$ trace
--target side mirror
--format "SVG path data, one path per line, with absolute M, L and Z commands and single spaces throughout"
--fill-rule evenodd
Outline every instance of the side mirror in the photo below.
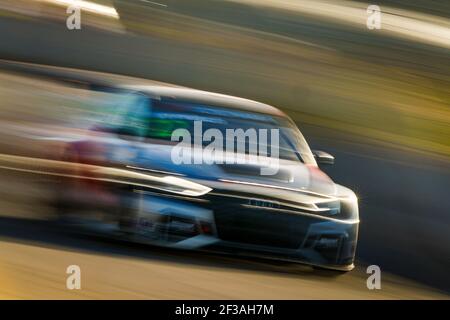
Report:
M 318 164 L 331 165 L 333 165 L 335 161 L 335 158 L 330 154 L 326 152 L 318 150 L 313 150 L 312 152 Z

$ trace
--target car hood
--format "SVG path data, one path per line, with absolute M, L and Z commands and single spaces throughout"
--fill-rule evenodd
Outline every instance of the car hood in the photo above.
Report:
M 315 165 L 307 165 L 297 161 L 279 159 L 278 162 L 267 158 L 260 157 L 253 159 L 245 159 L 235 154 L 225 154 L 224 159 L 228 159 L 230 163 L 219 163 L 206 156 L 198 158 L 194 154 L 188 162 L 176 164 L 172 159 L 172 145 L 154 145 L 146 145 L 144 149 L 138 147 L 129 166 L 136 170 L 165 173 L 172 174 L 199 182 L 209 186 L 217 187 L 217 182 L 223 182 L 222 187 L 239 184 L 247 187 L 282 190 L 309 192 L 332 196 L 336 194 L 336 186 L 332 180 Z M 264 173 L 264 168 L 268 167 L 271 162 L 271 167 L 279 170 L 272 170 L 271 174 Z M 238 159 L 245 163 L 236 163 Z M 232 163 L 231 157 L 236 157 Z

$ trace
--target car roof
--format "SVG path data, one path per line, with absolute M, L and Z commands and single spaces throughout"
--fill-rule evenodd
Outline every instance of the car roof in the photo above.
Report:
M 120 88 L 140 92 L 155 98 L 165 98 L 178 99 L 184 101 L 194 102 L 211 106 L 230 108 L 265 114 L 277 116 L 287 117 L 287 115 L 277 108 L 270 105 L 247 99 L 228 95 L 188 88 L 173 86 L 151 85 L 125 85 Z

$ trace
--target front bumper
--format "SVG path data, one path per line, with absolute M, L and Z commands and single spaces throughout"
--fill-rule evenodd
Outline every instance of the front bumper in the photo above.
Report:
M 242 198 L 232 199 L 228 196 L 225 200 L 219 195 L 211 194 L 196 202 L 191 202 L 185 199 L 181 200 L 163 198 L 159 195 L 145 196 L 140 200 L 145 203 L 140 205 L 141 210 L 138 223 L 150 221 L 149 216 L 157 214 L 165 217 L 162 223 L 159 229 L 170 234 L 160 237 L 171 241 L 165 245 L 177 248 L 216 251 L 233 254 L 264 257 L 274 259 L 299 262 L 329 268 L 341 270 L 349 270 L 353 268 L 358 232 L 359 221 L 334 219 L 300 211 L 293 212 L 275 208 L 248 206 L 242 203 Z M 151 224 L 137 225 L 145 235 Z M 178 229 L 183 225 L 187 226 L 186 230 Z
M 334 269 L 347 270 L 353 268 L 358 235 L 359 222 L 356 196 L 353 201 L 343 200 L 341 204 L 341 213 L 332 217 L 314 214 L 309 209 L 292 209 L 279 202 L 270 202 L 270 200 L 261 202 L 255 201 L 252 194 L 241 194 L 233 195 L 213 192 L 208 195 L 210 202 L 209 206 L 213 212 L 217 236 L 220 241 L 215 247 L 222 251 L 238 254 L 255 255 L 284 260 L 301 262 Z

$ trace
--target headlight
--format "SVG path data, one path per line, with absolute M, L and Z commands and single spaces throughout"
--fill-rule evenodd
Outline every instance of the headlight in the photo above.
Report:
M 335 200 L 331 201 L 318 203 L 316 203 L 317 208 L 321 209 L 323 210 L 320 210 L 323 215 L 330 216 L 336 215 L 340 213 L 341 209 L 341 204 L 339 200 Z
M 164 191 L 187 196 L 201 196 L 211 191 L 212 189 L 203 185 L 190 181 L 186 179 L 168 175 L 163 176 L 159 176 L 135 172 L 134 171 L 105 167 L 101 167 L 95 170 L 95 175 L 102 177 L 101 180 L 126 184 L 136 186 Z
M 355 220 L 359 219 L 358 206 L 358 201 L 356 195 L 350 191 L 344 196 L 340 196 L 335 199 L 314 203 L 318 210 L 318 215 L 328 216 L 339 219 L 346 220 Z
M 211 191 L 212 189 L 203 185 L 189 181 L 189 180 L 171 176 L 166 176 L 162 178 L 164 183 L 159 187 L 165 191 L 171 192 L 188 196 L 200 196 L 205 194 Z

